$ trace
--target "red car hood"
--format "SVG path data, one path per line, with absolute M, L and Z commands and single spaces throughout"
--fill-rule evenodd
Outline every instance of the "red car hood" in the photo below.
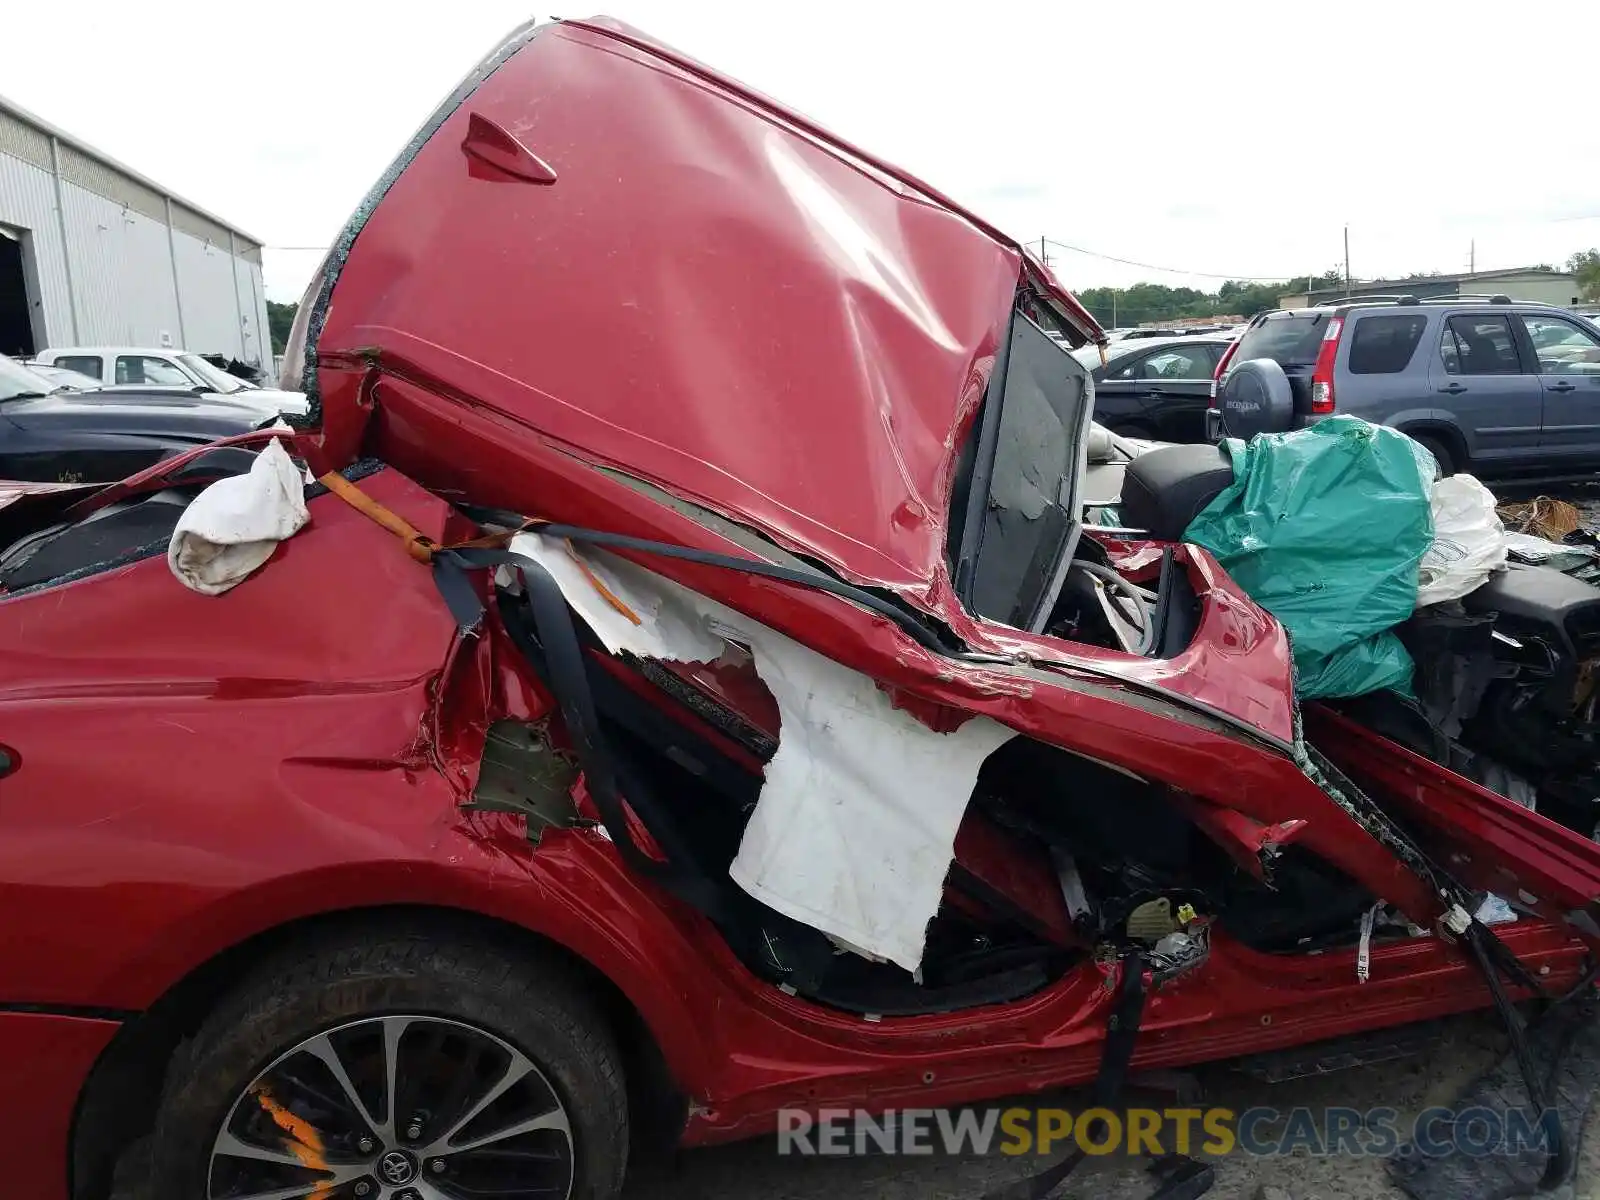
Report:
M 336 432 L 351 418 L 319 389 L 315 364 L 362 352 L 460 391 L 504 420 L 505 437 L 553 440 L 586 459 L 612 464 L 749 525 L 861 582 L 887 586 L 925 604 L 945 569 L 945 528 L 956 449 L 981 397 L 1024 269 L 1087 340 L 1100 332 L 1090 316 L 1011 241 L 920 182 L 862 153 L 739 84 L 610 20 L 555 24 L 517 34 L 446 103 L 358 214 L 333 260 L 343 268 L 314 343 L 306 390 L 325 401 L 324 427 Z M 553 184 L 516 178 L 462 149 L 491 122 L 554 173 Z

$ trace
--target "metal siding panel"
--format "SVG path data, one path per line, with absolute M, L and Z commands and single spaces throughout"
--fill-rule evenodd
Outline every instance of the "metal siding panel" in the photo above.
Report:
M 23 230 L 37 268 L 42 316 L 39 347 L 97 343 L 159 345 L 161 332 L 170 333 L 174 343 L 196 351 L 224 353 L 271 368 L 271 353 L 258 251 L 242 246 L 237 266 L 237 299 L 234 264 L 229 259 L 225 230 L 222 244 L 210 247 L 181 231 L 182 217 L 171 238 L 183 291 L 185 327 L 180 329 L 166 225 L 67 181 L 62 182 L 62 198 L 78 303 L 79 329 L 74 339 L 70 290 L 55 205 L 54 179 L 48 171 L 8 154 L 0 153 L 0 223 Z
M 113 159 L 39 117 L 0 97 L 0 153 L 8 153 L 50 171 L 60 170 L 64 178 L 155 219 L 164 221 L 167 197 L 190 212 L 196 220 L 224 233 L 232 227 L 225 221 L 172 194 L 162 184 Z M 258 246 L 258 240 L 233 227 L 232 232 L 243 242 Z
M 160 332 L 170 332 L 175 344 L 178 338 L 177 310 L 167 256 L 167 232 L 164 224 L 66 181 L 62 190 L 78 305 L 80 343 L 158 345 Z
M 63 182 L 61 192 L 73 281 L 77 300 L 79 344 L 117 343 L 126 341 L 120 327 L 116 266 L 120 257 L 114 244 L 121 237 L 122 209 L 109 201 L 72 184 Z
M 168 235 L 165 223 L 137 214 L 123 221 L 122 260 L 118 266 L 116 285 L 121 314 L 134 344 L 160 345 L 160 334 L 166 333 L 175 347 L 180 344 L 178 314 L 169 255 Z
M 27 243 L 37 270 L 42 321 L 37 331 L 41 351 L 52 343 L 65 345 L 72 337 L 70 293 L 55 206 L 53 178 L 48 171 L 12 155 L 0 153 L 0 222 L 27 231 Z
M 224 227 L 174 200 L 172 207 L 172 221 L 174 229 L 203 242 L 209 241 L 213 245 L 226 250 L 229 244 L 229 231 Z
M 186 349 L 199 353 L 218 353 L 241 356 L 237 309 L 234 297 L 233 269 L 227 247 L 209 246 L 178 229 L 172 234 L 180 281 L 186 336 Z
M 253 301 L 256 327 L 260 332 L 260 365 L 273 378 L 270 386 L 277 387 L 277 380 L 273 371 L 274 357 L 262 267 L 258 261 L 252 261 L 247 264 L 253 290 Z
M 245 362 L 263 363 L 263 337 L 265 329 L 259 320 L 257 298 L 257 286 L 252 277 L 254 266 L 240 255 L 236 264 L 237 306 L 239 326 L 239 358 Z M 270 343 L 264 351 L 270 364 Z
M 60 148 L 60 166 L 63 179 L 116 203 L 121 207 L 129 207 L 152 219 L 164 220 L 165 200 L 162 195 L 107 164 L 63 143 Z
M 48 136 L 9 113 L 0 110 L 0 153 L 12 155 L 41 168 L 48 170 L 51 162 L 50 142 Z
M 1542 276 L 1532 273 L 1524 277 L 1491 282 L 1481 288 L 1474 286 L 1472 290 L 1504 293 L 1516 301 L 1545 303 L 1560 306 L 1568 306 L 1581 291 L 1572 276 L 1561 274 Z

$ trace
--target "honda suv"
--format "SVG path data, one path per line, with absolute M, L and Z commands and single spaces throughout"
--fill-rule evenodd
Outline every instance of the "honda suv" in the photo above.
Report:
M 1418 299 L 1410 296 L 1376 297 L 1302 309 L 1273 311 L 1257 316 L 1218 364 L 1206 429 L 1211 440 L 1298 428 L 1339 411 L 1399 428 L 1428 447 L 1446 474 L 1469 468 L 1485 475 L 1552 476 L 1585 473 L 1600 464 L 1600 334 L 1585 321 L 1563 310 L 1497 296 Z

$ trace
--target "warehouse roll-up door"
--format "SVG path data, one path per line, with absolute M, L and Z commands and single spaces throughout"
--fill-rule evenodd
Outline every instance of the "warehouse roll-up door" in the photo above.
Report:
M 27 247 L 20 233 L 8 226 L 0 225 L 0 353 L 15 357 L 29 357 L 38 349 L 34 341 L 32 311 L 23 254 Z

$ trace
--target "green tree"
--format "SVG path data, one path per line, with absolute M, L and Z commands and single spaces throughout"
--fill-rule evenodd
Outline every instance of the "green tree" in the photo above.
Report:
M 283 354 L 287 339 L 297 312 L 297 303 L 280 303 L 268 300 L 267 306 L 271 339 L 274 354 Z
M 1237 315 L 1248 318 L 1266 310 L 1278 308 L 1282 295 L 1305 292 L 1309 288 L 1332 288 L 1343 284 L 1342 272 L 1335 269 L 1314 277 L 1305 276 L 1279 281 L 1247 280 L 1227 280 L 1213 293 L 1146 282 L 1122 289 L 1090 288 L 1076 291 L 1078 297 L 1102 325 L 1108 327 L 1126 327 L 1185 318 L 1200 318 L 1224 315 Z
M 1284 289 L 1285 293 L 1290 293 L 1341 288 L 1345 281 L 1342 267 L 1337 265 L 1318 275 L 1296 277 L 1286 282 Z
M 1581 297 L 1589 301 L 1600 301 L 1600 250 L 1592 248 L 1572 255 L 1568 261 L 1568 269 L 1575 275 Z
M 1188 317 L 1203 317 L 1219 313 L 1218 296 L 1189 288 L 1174 288 L 1154 283 L 1140 283 L 1126 289 L 1090 288 L 1075 293 L 1097 319 L 1107 327 L 1124 327 Z
M 1304 284 L 1296 285 L 1296 281 L 1229 281 L 1222 283 L 1218 293 L 1218 311 L 1250 318 L 1260 312 L 1278 307 L 1281 295 L 1297 290 L 1304 290 Z

